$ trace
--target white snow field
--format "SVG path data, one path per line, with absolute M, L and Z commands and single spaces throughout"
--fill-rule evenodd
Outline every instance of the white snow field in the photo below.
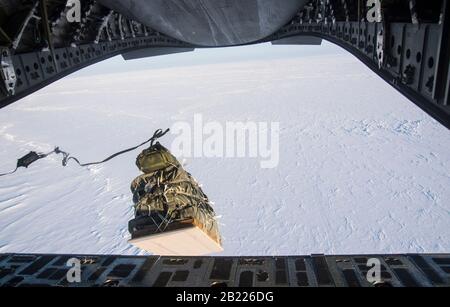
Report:
M 278 255 L 324 253 L 381 253 L 450 252 L 450 132 L 393 89 L 352 56 L 332 47 L 334 54 L 311 55 L 276 59 L 277 47 L 267 46 L 267 52 L 275 55 L 269 60 L 258 57 L 249 60 L 189 65 L 114 73 L 89 75 L 84 72 L 61 80 L 5 108 L 0 110 L 0 173 L 13 169 L 17 159 L 31 150 L 46 152 L 58 145 L 84 162 L 100 160 L 113 153 L 147 140 L 156 129 L 170 127 L 177 121 L 193 122 L 193 114 L 201 114 L 204 121 L 252 121 L 280 122 L 279 164 L 276 168 L 262 169 L 257 158 L 188 158 L 186 168 L 203 186 L 204 191 L 215 204 L 214 208 L 220 219 L 225 255 Z M 53 155 L 0 180 L 0 252 L 146 254 L 128 243 L 127 222 L 133 215 L 130 183 L 139 173 L 134 160 L 140 150 L 135 150 L 100 166 L 82 168 L 72 162 L 65 168 L 61 166 L 61 157 Z M 168 134 L 160 141 L 167 147 L 176 135 Z M 241 53 L 249 57 L 250 47 L 241 47 Z

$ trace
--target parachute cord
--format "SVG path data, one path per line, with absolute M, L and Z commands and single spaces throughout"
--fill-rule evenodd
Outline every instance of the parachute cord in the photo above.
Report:
M 101 164 L 106 162 L 118 156 L 136 149 L 150 142 L 150 147 L 153 146 L 155 141 L 165 135 L 169 130 L 169 128 L 165 130 L 159 129 L 155 131 L 151 138 L 143 142 L 136 146 L 123 150 L 112 155 L 108 157 L 101 161 L 95 162 L 85 163 L 81 163 L 77 158 L 70 156 L 70 154 L 64 151 L 57 147 L 52 151 L 44 154 L 32 151 L 23 157 L 18 159 L 16 168 L 9 172 L 4 173 L 0 173 L 0 177 L 12 174 L 16 172 L 18 168 L 23 167 L 27 168 L 31 164 L 38 160 L 46 157 L 54 153 L 57 154 L 61 154 L 63 157 L 62 161 L 62 165 L 65 166 L 68 164 L 69 160 L 74 160 L 79 165 L 83 167 L 86 166 Z
M 155 141 L 159 138 L 165 135 L 170 129 L 169 128 L 164 131 L 161 129 L 156 130 L 151 138 L 147 140 L 136 146 L 123 150 L 112 155 L 108 157 L 101 161 L 95 162 L 86 163 L 82 163 L 75 157 L 70 156 L 70 154 L 61 150 L 57 147 L 55 148 L 54 152 L 57 154 L 62 154 L 63 156 L 62 165 L 65 166 L 68 164 L 69 160 L 73 160 L 78 164 L 83 167 L 85 166 L 96 165 L 104 163 L 120 155 L 136 149 L 148 143 L 150 143 L 150 147 L 153 146 L 154 142 Z
M 15 169 L 9 172 L 4 173 L 0 174 L 0 177 L 8 175 L 15 173 L 18 169 L 18 167 L 15 168 Z
M 8 175 L 15 173 L 18 169 L 20 167 L 27 167 L 32 163 L 38 160 L 46 157 L 51 154 L 55 152 L 55 150 L 52 151 L 44 154 L 41 153 L 37 153 L 33 151 L 28 153 L 28 154 L 18 160 L 15 169 L 9 172 L 0 174 L 0 177 Z

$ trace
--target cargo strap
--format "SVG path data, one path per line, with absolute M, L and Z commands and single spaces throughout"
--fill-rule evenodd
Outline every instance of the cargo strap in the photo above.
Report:
M 185 192 L 177 189 L 176 183 L 190 182 L 192 184 L 191 180 L 184 179 L 180 179 L 170 180 L 165 181 L 162 179 L 163 172 L 159 170 L 159 174 L 154 172 L 151 176 L 156 176 L 157 178 L 156 186 L 164 189 L 156 193 L 152 193 L 149 198 L 151 200 L 155 200 L 159 199 L 162 203 L 162 204 L 167 206 L 168 204 L 167 195 L 182 195 L 192 199 L 195 199 L 201 203 L 198 205 L 208 212 L 211 210 L 208 198 L 203 195 L 199 195 Z M 147 212 L 147 216 L 152 219 L 158 231 L 164 231 L 168 226 L 171 222 L 175 213 L 182 211 L 188 208 L 195 207 L 190 204 L 182 204 L 180 207 L 176 208 L 170 212 L 166 210 L 165 216 L 160 215 L 162 214 L 156 213 L 160 216 L 161 222 L 157 223 L 152 216 L 152 209 L 150 204 L 139 202 L 134 206 L 135 212 L 135 216 L 137 211 L 141 211 L 145 208 Z M 195 185 L 199 186 L 198 185 L 195 181 Z M 175 168 L 178 169 L 177 165 Z

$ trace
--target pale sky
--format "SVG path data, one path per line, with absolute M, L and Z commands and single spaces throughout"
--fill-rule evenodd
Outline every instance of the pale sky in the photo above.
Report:
M 289 58 L 319 55 L 342 54 L 346 53 L 342 48 L 324 40 L 320 46 L 290 45 L 272 45 L 268 43 L 254 45 L 220 48 L 212 48 L 196 49 L 195 51 L 161 56 L 151 57 L 126 61 L 120 55 L 90 66 L 70 75 L 74 77 L 81 76 L 141 70 L 145 70 L 155 68 L 160 68 L 221 63 L 255 60 Z

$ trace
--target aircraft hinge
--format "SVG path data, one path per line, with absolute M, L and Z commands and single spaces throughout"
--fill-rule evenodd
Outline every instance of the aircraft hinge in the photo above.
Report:
M 8 48 L 0 48 L 0 61 L 1 65 L 0 70 L 1 79 L 3 80 L 5 90 L 7 95 L 11 96 L 15 94 L 15 89 L 17 78 L 13 64 L 12 57 L 10 52 Z

